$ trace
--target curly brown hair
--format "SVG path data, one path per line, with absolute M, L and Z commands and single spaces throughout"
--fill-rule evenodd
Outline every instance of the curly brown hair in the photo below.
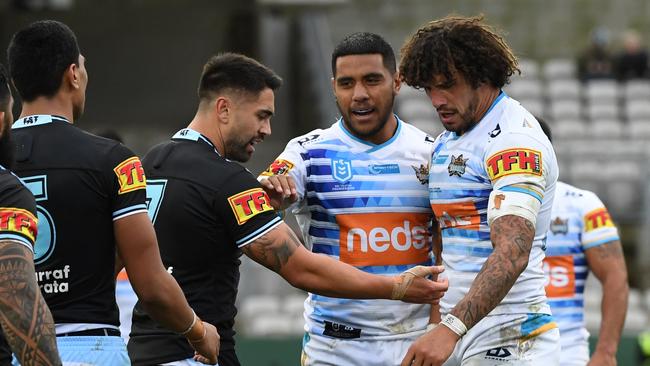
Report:
M 454 70 L 461 74 L 473 88 L 477 88 L 480 83 L 487 83 L 499 89 L 508 83 L 511 76 L 516 72 L 520 73 L 516 57 L 504 40 L 494 29 L 483 22 L 483 16 L 470 17 L 448 16 L 441 19 L 432 21 L 421 27 L 403 46 L 401 50 L 402 58 L 399 67 L 402 80 L 407 84 L 418 89 L 431 86 L 434 77 L 442 74 L 448 82 L 453 79 L 452 74 Z

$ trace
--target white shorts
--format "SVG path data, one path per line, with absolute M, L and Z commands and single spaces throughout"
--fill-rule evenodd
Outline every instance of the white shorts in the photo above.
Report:
M 578 342 L 574 342 L 570 345 L 562 344 L 561 347 L 560 366 L 584 366 L 588 363 L 590 358 L 589 353 L 589 345 L 587 341 L 580 341 Z
M 351 339 L 342 339 L 306 333 L 303 340 L 303 349 L 301 357 L 301 366 L 399 366 L 412 343 L 425 332 L 420 331 L 407 334 L 399 338 L 385 340 Z
M 182 360 L 166 363 L 160 364 L 160 366 L 205 366 L 205 364 L 199 362 L 194 360 L 193 358 L 189 358 L 189 359 Z M 218 365 L 219 364 L 215 365 L 218 366 Z
M 527 314 L 515 315 L 509 314 L 507 315 L 496 315 L 486 317 L 471 329 L 467 333 L 457 344 L 450 358 L 445 362 L 443 366 L 493 366 L 497 365 L 536 366 L 559 366 L 560 342 L 560 338 L 558 329 L 551 315 L 539 314 Z

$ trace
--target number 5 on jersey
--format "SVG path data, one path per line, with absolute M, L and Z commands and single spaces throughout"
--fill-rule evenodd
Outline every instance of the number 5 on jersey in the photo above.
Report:
M 166 179 L 153 179 L 147 181 L 146 192 L 146 201 L 148 213 L 150 220 L 155 223 L 159 209 L 163 200 L 166 187 L 167 181 Z
M 48 210 L 39 204 L 48 201 L 47 184 L 47 175 L 40 175 L 20 178 L 34 196 L 37 203 L 38 233 L 34 249 L 34 260 L 35 264 L 40 264 L 47 260 L 53 253 L 56 245 L 56 229 L 54 221 Z

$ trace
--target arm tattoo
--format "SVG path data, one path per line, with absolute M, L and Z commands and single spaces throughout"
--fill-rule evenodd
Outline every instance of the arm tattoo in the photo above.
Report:
M 294 233 L 288 226 L 281 224 L 280 226 L 268 232 L 253 242 L 243 247 L 242 249 L 247 256 L 275 272 L 279 272 L 293 254 L 295 250 L 300 243 Z
M 42 296 L 36 280 L 32 254 L 27 248 L 20 244 L 10 241 L 1 241 L 0 246 L 0 323 L 8 342 L 16 356 L 22 365 L 60 365 L 52 316 Z
M 597 254 L 599 259 L 611 259 L 611 257 L 615 257 L 619 258 L 623 257 L 623 253 L 621 244 L 619 240 L 615 240 L 605 244 L 593 247 L 594 252 Z
M 452 313 L 460 319 L 469 329 L 477 323 L 498 305 L 509 291 L 528 264 L 529 256 L 536 228 L 527 220 L 518 216 L 506 215 L 495 220 L 490 229 L 494 251 L 490 255 L 477 275 L 467 295 L 457 304 Z

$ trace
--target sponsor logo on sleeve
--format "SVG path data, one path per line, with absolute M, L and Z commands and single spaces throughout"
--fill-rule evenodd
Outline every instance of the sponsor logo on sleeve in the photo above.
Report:
M 277 159 L 263 172 L 260 174 L 263 176 L 286 175 L 294 166 L 294 164 L 286 160 L 282 159 Z
M 606 227 L 614 227 L 614 224 L 606 208 L 602 207 L 589 212 L 584 216 L 585 224 L 585 231 L 588 232 L 601 228 Z
M 431 237 L 429 231 L 430 214 L 416 213 L 359 213 L 355 214 L 340 214 L 335 217 L 339 228 L 339 256 L 341 261 L 354 266 L 402 265 L 423 263 L 429 259 L 429 252 L 431 248 Z
M 37 234 L 37 219 L 32 213 L 26 210 L 12 207 L 0 207 L 0 234 L 20 234 L 28 238 L 33 244 L 35 241 Z
M 509 175 L 518 174 L 524 174 L 542 176 L 542 155 L 540 151 L 523 148 L 514 148 L 500 151 L 494 154 L 487 159 L 486 163 L 489 177 L 493 181 Z
M 546 277 L 545 286 L 546 293 L 549 298 L 572 297 L 575 293 L 575 272 L 573 256 L 571 255 L 564 255 L 560 256 L 545 257 L 543 264 L 543 269 Z
M 254 188 L 236 194 L 229 197 L 228 201 L 230 205 L 239 226 L 242 225 L 255 216 L 267 211 L 273 211 L 273 207 L 270 205 L 270 201 L 266 193 L 260 188 Z
M 114 171 L 118 178 L 120 188 L 117 194 L 123 194 L 140 189 L 146 189 L 146 180 L 145 173 L 140 160 L 138 157 L 132 157 L 117 165 L 114 169 Z

